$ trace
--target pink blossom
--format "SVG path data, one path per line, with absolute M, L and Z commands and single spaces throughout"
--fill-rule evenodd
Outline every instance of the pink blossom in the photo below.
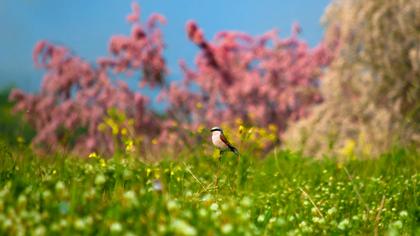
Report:
M 120 143 L 116 143 L 110 132 L 98 130 L 98 126 L 104 119 L 111 108 L 125 112 L 128 118 L 133 118 L 137 122 L 135 131 L 139 135 L 147 133 L 152 134 L 157 132 L 158 127 L 151 111 L 147 109 L 148 99 L 137 92 L 133 92 L 125 82 L 119 81 L 114 82 L 112 78 L 112 71 L 116 73 L 129 73 L 134 70 L 143 71 L 143 79 L 148 86 L 163 85 L 166 66 L 162 55 L 164 46 L 160 31 L 155 23 L 165 21 L 162 17 L 155 15 L 149 19 L 149 25 L 144 27 L 137 23 L 133 25 L 132 34 L 128 36 L 113 36 L 109 44 L 110 56 L 100 57 L 97 61 L 98 67 L 93 66 L 89 63 L 74 55 L 66 48 L 52 44 L 47 41 L 41 41 L 34 47 L 33 56 L 35 64 L 46 71 L 42 83 L 40 92 L 36 94 L 27 94 L 19 90 L 13 90 L 10 95 L 10 99 L 16 103 L 14 110 L 24 112 L 26 118 L 37 132 L 33 141 L 34 145 L 48 151 L 52 151 L 64 148 L 81 153 L 96 151 L 112 154 Z M 139 21 L 140 10 L 138 4 L 133 3 L 133 13 L 127 18 L 130 23 Z M 74 147 L 67 142 L 68 136 L 77 139 Z M 74 132 L 82 128 L 87 131 L 80 133 Z
M 203 43 L 204 42 L 204 38 L 203 33 L 198 27 L 196 23 L 193 21 L 189 21 L 186 25 L 187 34 L 190 40 L 196 44 L 199 45 Z
M 279 128 L 279 134 L 284 131 L 289 121 L 298 119 L 308 114 L 309 110 L 313 105 L 322 100 L 318 86 L 322 73 L 321 69 L 330 63 L 333 57 L 335 47 L 328 48 L 321 45 L 312 49 L 304 42 L 298 39 L 297 35 L 300 31 L 300 25 L 294 24 L 291 38 L 280 39 L 275 31 L 271 31 L 261 36 L 254 37 L 244 33 L 227 31 L 217 34 L 214 41 L 207 41 L 198 25 L 193 21 L 189 21 L 186 26 L 187 35 L 191 41 L 199 47 L 200 51 L 196 58 L 196 69 L 189 69 L 184 61 L 180 63 L 181 68 L 184 73 L 184 83 L 171 85 L 166 93 L 166 97 L 170 104 L 169 112 L 177 113 L 177 117 L 187 117 L 193 127 L 198 123 L 205 124 L 210 126 L 219 122 L 233 122 L 236 118 L 240 118 L 253 125 L 264 126 L 275 123 Z M 192 92 L 186 87 L 192 85 L 197 88 L 199 92 Z
M 127 16 L 127 21 L 131 23 L 135 23 L 135 22 L 139 21 L 140 15 L 140 5 L 139 7 L 138 3 L 134 2 L 132 4 L 132 13 Z

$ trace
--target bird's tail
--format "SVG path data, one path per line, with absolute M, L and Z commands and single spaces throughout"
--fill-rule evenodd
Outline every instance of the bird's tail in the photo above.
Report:
M 239 151 L 237 150 L 238 149 L 232 146 L 229 146 L 230 151 L 231 151 L 237 155 L 239 155 Z

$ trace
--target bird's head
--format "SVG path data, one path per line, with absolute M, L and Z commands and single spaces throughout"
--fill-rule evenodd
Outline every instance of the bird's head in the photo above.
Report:
M 209 131 L 213 132 L 218 131 L 223 132 L 221 128 L 216 126 L 216 127 L 211 128 L 211 130 Z

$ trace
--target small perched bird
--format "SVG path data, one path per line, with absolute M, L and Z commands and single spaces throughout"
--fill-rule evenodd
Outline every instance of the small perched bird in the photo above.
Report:
M 229 150 L 235 153 L 235 154 L 239 154 L 238 150 L 233 146 L 230 143 L 226 138 L 223 133 L 223 130 L 219 127 L 214 127 L 211 129 L 212 135 L 212 143 L 222 151 L 220 152 L 226 151 L 224 150 Z

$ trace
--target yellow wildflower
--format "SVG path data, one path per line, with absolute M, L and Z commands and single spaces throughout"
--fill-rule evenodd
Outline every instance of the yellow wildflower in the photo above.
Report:
M 204 125 L 200 124 L 197 129 L 198 132 L 201 133 L 203 132 L 205 128 Z
M 238 129 L 239 133 L 242 134 L 244 132 L 245 128 L 243 125 L 240 125 Z
M 355 148 L 356 146 L 356 142 L 352 139 L 347 139 L 344 146 L 339 152 L 343 155 L 349 157 L 353 157 L 354 155 Z
M 98 156 L 96 152 L 93 152 L 89 154 L 88 158 L 94 159 L 98 158 Z
M 104 159 L 101 158 L 100 161 L 100 165 L 103 169 L 104 168 L 106 167 L 106 163 Z
M 121 135 L 125 136 L 127 133 L 127 129 L 125 128 L 124 127 L 121 131 Z
M 125 148 L 126 152 L 130 152 L 134 151 L 134 145 L 133 140 L 127 140 L 125 143 Z

